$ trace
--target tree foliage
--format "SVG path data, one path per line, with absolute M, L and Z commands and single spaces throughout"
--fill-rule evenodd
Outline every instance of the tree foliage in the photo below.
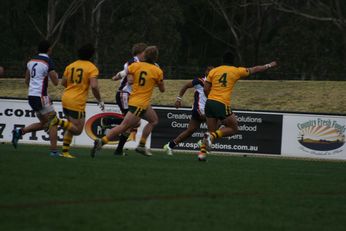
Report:
M 57 64 L 58 70 L 62 71 L 65 65 L 74 59 L 77 48 L 84 42 L 92 42 L 97 49 L 95 60 L 103 75 L 109 76 L 121 68 L 123 63 L 131 56 L 130 51 L 132 44 L 140 42 L 157 45 L 160 49 L 160 63 L 169 78 L 190 78 L 196 75 L 201 75 L 206 65 L 220 65 L 220 58 L 225 50 L 232 50 L 236 57 L 235 65 L 249 66 L 260 64 L 276 59 L 280 61 L 280 69 L 254 78 L 321 80 L 345 80 L 343 62 L 346 52 L 346 3 L 340 0 L 329 1 L 325 0 L 290 1 L 278 0 L 193 0 L 189 1 L 177 0 L 166 1 L 162 0 L 123 1 L 117 0 L 73 0 L 69 1 L 57 0 L 26 0 L 18 1 L 2 0 L 0 4 L 1 39 L 0 48 L 3 54 L 0 58 L 0 65 L 5 67 L 7 75 L 15 75 L 22 70 L 27 59 L 35 53 L 36 45 L 42 39 L 50 39 L 54 45 L 53 56 Z

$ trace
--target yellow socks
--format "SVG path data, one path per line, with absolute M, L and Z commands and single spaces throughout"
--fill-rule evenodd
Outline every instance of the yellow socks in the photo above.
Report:
M 109 142 L 109 138 L 108 140 L 107 136 L 105 136 L 101 138 L 102 144 L 103 145 L 108 143 Z
M 72 141 L 73 135 L 69 132 L 65 132 L 63 139 L 63 145 L 62 150 L 63 154 L 65 153 L 69 153 L 70 145 Z
M 223 135 L 222 131 L 220 130 L 216 130 L 216 131 L 211 133 L 212 139 L 213 142 L 216 138 L 221 138 Z
M 139 146 L 144 147 L 146 143 L 146 138 L 141 137 L 143 138 L 140 139 Z
M 73 124 L 69 121 L 61 119 L 58 119 L 58 123 L 56 123 L 60 126 L 64 128 L 64 130 L 69 130 L 71 128 Z

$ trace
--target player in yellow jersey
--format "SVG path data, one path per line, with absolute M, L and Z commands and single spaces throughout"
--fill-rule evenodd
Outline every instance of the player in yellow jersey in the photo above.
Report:
M 97 78 L 99 74 L 98 68 L 90 61 L 95 51 L 93 46 L 90 44 L 85 44 L 78 51 L 78 60 L 72 63 L 66 67 L 61 84 L 65 87 L 62 97 L 62 101 L 63 111 L 67 119 L 68 120 L 59 119 L 56 117 L 50 124 L 51 126 L 56 125 L 62 126 L 65 130 L 63 142 L 62 156 L 68 158 L 76 158 L 68 152 L 74 135 L 80 135 L 83 131 L 85 120 L 85 108 L 88 97 L 89 87 L 91 87 L 94 96 L 98 102 L 101 110 L 104 110 L 104 103 L 102 102 L 98 86 Z
M 237 118 L 231 110 L 231 97 L 235 84 L 240 78 L 249 76 L 251 74 L 265 71 L 277 65 L 275 61 L 264 65 L 252 67 L 251 68 L 237 67 L 232 66 L 233 60 L 233 54 L 230 52 L 226 52 L 223 57 L 223 65 L 222 65 L 211 70 L 208 75 L 204 87 L 204 91 L 208 98 L 205 107 L 205 112 L 207 119 L 208 132 L 204 133 L 204 138 L 201 147 L 201 149 L 198 155 L 198 160 L 205 161 L 207 152 L 210 148 L 215 139 L 235 134 L 238 130 Z M 218 129 L 218 126 L 220 121 L 224 126 Z
M 105 144 L 107 144 L 110 140 L 114 140 L 115 137 L 131 128 L 135 127 L 139 122 L 142 116 L 146 117 L 148 123 L 144 128 L 142 132 L 142 137 L 136 151 L 147 156 L 151 156 L 150 151 L 145 146 L 146 140 L 156 124 L 158 123 L 158 116 L 151 106 L 151 99 L 154 88 L 157 86 L 161 92 L 165 92 L 165 88 L 163 80 L 163 72 L 155 63 L 158 58 L 158 50 L 156 46 L 150 46 L 145 49 L 144 62 L 135 62 L 128 67 L 128 80 L 132 87 L 132 91 L 129 100 L 129 109 L 120 125 L 111 129 L 105 137 L 95 140 L 94 145 L 91 151 L 91 156 L 94 157 L 96 152 Z

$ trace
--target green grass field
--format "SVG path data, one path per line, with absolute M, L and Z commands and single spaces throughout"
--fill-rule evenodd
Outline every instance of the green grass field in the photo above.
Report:
M 284 111 L 306 112 L 346 114 L 346 85 L 346 81 L 259 81 L 255 80 L 245 81 L 238 81 L 233 93 L 232 108 L 236 109 L 255 110 Z M 186 80 L 166 80 L 166 92 L 162 94 L 155 90 L 152 101 L 154 105 L 173 105 L 181 87 L 188 81 Z M 27 98 L 27 91 L 23 79 L 0 79 L 0 96 Z M 101 93 L 104 101 L 114 103 L 115 92 L 120 82 L 115 82 L 108 79 L 100 79 L 100 85 Z M 50 86 L 49 91 L 52 98 L 60 100 L 63 89 L 60 85 L 58 88 Z M 193 91 L 189 90 L 183 98 L 183 106 L 191 106 L 193 99 Z M 94 101 L 93 97 L 89 96 L 89 100 Z
M 49 158 L 47 146 L 20 145 L 16 151 L 8 144 L 0 144 L 0 230 L 168 230 L 187 230 L 192 231 L 209 230 L 346 230 L 346 166 L 344 162 L 327 162 L 249 157 L 210 156 L 207 163 L 196 162 L 196 156 L 189 154 L 178 154 L 168 157 L 161 152 L 154 152 L 154 156 L 149 158 L 131 152 L 125 157 L 114 157 L 110 149 L 105 149 L 94 159 L 89 158 L 89 149 L 73 148 L 73 152 L 77 155 L 78 159 Z

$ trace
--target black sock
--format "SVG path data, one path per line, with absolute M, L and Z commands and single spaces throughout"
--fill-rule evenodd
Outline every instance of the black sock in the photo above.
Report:
M 173 148 L 177 145 L 176 144 L 174 141 L 170 141 L 169 143 L 169 147 L 172 148 Z
M 118 146 L 117 147 L 116 152 L 122 152 L 124 146 L 129 136 L 129 134 L 128 133 L 120 135 L 119 140 Z

